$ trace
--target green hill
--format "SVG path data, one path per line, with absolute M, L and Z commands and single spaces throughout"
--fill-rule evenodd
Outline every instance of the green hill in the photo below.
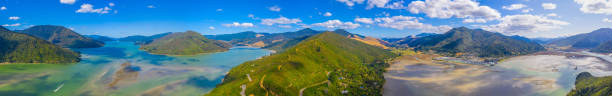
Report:
M 79 54 L 70 50 L 62 48 L 56 45 L 52 44 L 47 41 L 25 34 L 10 31 L 3 27 L 0 27 L 0 63 L 70 63 L 79 62 Z
M 141 49 L 150 53 L 156 54 L 175 55 L 193 55 L 203 53 L 219 52 L 226 51 L 232 46 L 224 42 L 205 38 L 205 37 L 200 34 L 196 32 L 190 31 L 186 32 L 175 32 L 154 40 L 150 43 L 141 46 Z
M 568 93 L 567 96 L 612 96 L 612 76 L 600 77 L 593 77 L 590 73 L 586 72 L 582 72 L 577 76 L 575 84 L 575 88 Z
M 332 32 L 325 32 L 306 39 L 280 53 L 264 57 L 262 59 L 246 62 L 231 69 L 225 77 L 223 82 L 210 92 L 207 96 L 230 96 L 247 95 L 263 96 L 267 95 L 274 96 L 297 96 L 303 93 L 303 96 L 335 96 L 344 94 L 349 96 L 364 95 L 382 95 L 382 86 L 385 82 L 383 77 L 384 67 L 388 66 L 385 61 L 397 55 L 381 48 L 363 43 Z
M 605 42 L 600 44 L 599 46 L 592 49 L 590 51 L 594 52 L 603 53 L 612 53 L 612 40 Z
M 136 36 L 129 36 L 122 38 L 117 39 L 120 41 L 130 42 L 133 42 L 138 45 L 142 45 L 147 44 L 151 42 L 155 39 L 163 37 L 167 35 L 171 34 L 171 32 L 165 32 L 167 33 L 163 33 L 150 36 L 134 35 Z
M 54 44 L 64 47 L 73 48 L 90 48 L 101 47 L 105 44 L 103 42 L 91 39 L 83 36 L 69 29 L 62 26 L 48 25 L 37 25 L 39 26 L 34 26 L 29 28 L 22 31 L 20 32 L 25 33 L 46 40 L 53 43 Z
M 408 46 L 415 47 L 415 49 L 424 51 L 428 50 L 432 50 L 444 55 L 455 56 L 461 55 L 462 56 L 492 57 L 498 57 L 520 55 L 527 54 L 539 51 L 545 50 L 545 48 L 535 42 L 532 42 L 507 36 L 497 33 L 490 32 L 478 29 L 474 30 L 463 27 L 454 28 L 444 34 L 438 35 L 434 35 L 420 38 L 411 42 Z
M 608 28 L 602 28 L 600 29 L 599 29 L 589 33 L 580 34 L 561 39 L 553 41 L 550 43 L 551 45 L 562 46 L 570 46 L 574 48 L 592 48 L 596 47 L 602 43 L 612 40 L 612 29 Z

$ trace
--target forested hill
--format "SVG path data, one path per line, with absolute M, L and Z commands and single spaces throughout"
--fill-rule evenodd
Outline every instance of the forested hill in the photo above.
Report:
M 72 51 L 50 43 L 50 42 L 31 36 L 26 34 L 14 32 L 10 31 L 5 28 L 0 26 L 0 63 L 72 63 L 79 62 L 79 53 Z

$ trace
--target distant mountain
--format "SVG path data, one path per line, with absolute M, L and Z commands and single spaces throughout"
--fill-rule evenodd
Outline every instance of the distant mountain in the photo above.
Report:
M 612 53 L 612 40 L 605 42 L 600 44 L 599 46 L 592 49 L 590 51 L 594 52 L 603 53 Z
M 134 35 L 136 36 L 129 36 L 122 38 L 117 39 L 120 41 L 130 42 L 133 42 L 138 45 L 143 45 L 151 42 L 155 39 L 163 37 L 167 35 L 171 34 L 171 32 L 165 32 L 167 33 L 163 33 L 150 36 Z
M 539 43 L 540 44 L 549 44 L 551 42 L 565 38 L 567 37 L 559 37 L 557 38 L 528 38 L 535 42 Z
M 418 50 L 432 50 L 445 55 L 454 56 L 464 56 L 493 57 L 498 57 L 518 55 L 527 54 L 539 51 L 546 50 L 542 46 L 534 42 L 530 42 L 529 39 L 522 37 L 512 37 L 503 35 L 499 33 L 489 32 L 484 30 L 478 29 L 470 29 L 463 27 L 454 28 L 444 34 L 438 35 L 434 35 L 417 39 L 413 41 L 409 42 L 409 46 L 414 47 Z
M 79 53 L 69 50 L 53 44 L 45 40 L 34 37 L 26 34 L 14 32 L 10 31 L 5 28 L 0 26 L 0 63 L 74 63 L 80 61 L 79 57 L 80 57 Z
M 612 29 L 608 28 L 602 28 L 600 29 L 599 29 L 589 33 L 580 34 L 572 36 L 558 40 L 553 41 L 550 43 L 551 45 L 562 46 L 570 46 L 573 48 L 594 48 L 601 44 L 602 43 L 607 41 L 612 40 Z
M 101 41 L 115 41 L 118 39 L 114 38 L 100 35 L 83 35 L 83 36 L 94 39 L 94 40 Z
M 600 77 L 593 77 L 590 73 L 586 72 L 581 72 L 577 77 L 575 83 L 575 88 L 568 93 L 567 96 L 612 96 L 612 88 L 610 88 L 612 85 L 612 76 Z
M 285 51 L 253 61 L 246 62 L 231 69 L 224 78 L 223 82 L 210 92 L 206 96 L 216 96 L 261 95 L 268 94 L 271 96 L 339 96 L 343 95 L 352 96 L 363 96 L 382 95 L 382 86 L 385 82 L 383 76 L 384 69 L 387 65 L 384 61 L 397 55 L 378 47 L 363 43 L 332 32 L 325 32 L 310 37 L 289 48 Z
M 435 35 L 439 35 L 440 34 L 432 33 L 420 33 L 420 34 L 409 36 L 402 38 L 385 38 L 381 39 L 389 43 L 388 47 L 389 46 L 396 47 L 408 47 L 408 43 L 409 44 L 415 40 L 419 38 L 421 38 Z
M 190 31 L 186 32 L 175 32 L 154 40 L 150 43 L 141 46 L 141 49 L 150 53 L 156 54 L 173 55 L 193 55 L 203 53 L 219 52 L 226 51 L 232 46 L 227 43 L 220 41 L 205 38 L 204 36 L 196 32 Z
M 206 37 L 212 39 L 229 41 L 231 43 L 235 45 L 244 45 L 254 47 L 260 47 L 279 51 L 285 48 L 292 46 L 298 42 L 308 37 L 324 32 L 325 31 L 319 31 L 313 30 L 309 28 L 306 28 L 295 32 L 275 33 L 256 33 L 251 31 L 232 34 L 212 35 L 206 35 Z M 386 48 L 386 42 L 382 40 L 376 38 L 364 36 L 356 34 L 353 34 L 347 31 L 342 29 L 332 31 L 343 36 L 346 36 L 351 38 L 357 40 L 381 47 Z
M 62 26 L 48 25 L 37 25 L 39 26 L 34 26 L 21 31 L 22 33 L 29 34 L 36 37 L 46 40 L 53 43 L 54 44 L 64 47 L 73 48 L 90 48 L 101 47 L 105 44 L 103 42 L 91 39 L 83 36 L 73 31 L 72 30 Z

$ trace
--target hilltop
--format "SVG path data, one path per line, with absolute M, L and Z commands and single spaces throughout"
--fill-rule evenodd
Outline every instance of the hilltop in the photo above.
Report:
M 211 96 L 219 96 L 254 95 L 261 96 L 265 95 L 294 96 L 314 96 L 329 95 L 333 96 L 338 95 L 382 95 L 382 86 L 384 83 L 383 72 L 383 68 L 388 65 L 384 62 L 388 59 L 397 56 L 381 48 L 363 43 L 332 32 L 325 32 L 306 39 L 278 54 L 267 56 L 257 60 L 246 62 L 231 69 L 224 79 L 223 83 L 206 95 Z
M 150 43 L 141 46 L 141 49 L 150 53 L 156 54 L 175 55 L 193 55 L 203 53 L 220 52 L 230 50 L 228 49 L 232 46 L 227 43 L 220 41 L 205 38 L 205 37 L 200 34 L 196 32 L 190 31 L 185 32 L 176 32 L 169 34 L 157 39 L 155 39 Z
M 34 26 L 21 31 L 21 33 L 29 34 L 36 37 L 46 40 L 52 43 L 63 47 L 74 48 L 92 48 L 101 47 L 105 44 L 103 42 L 91 39 L 83 36 L 77 33 L 72 30 L 62 26 L 48 25 L 37 25 L 39 26 Z
M 552 40 L 549 44 L 551 45 L 560 46 L 569 46 L 573 48 L 584 48 L 582 49 L 594 48 L 601 44 L 602 43 L 612 40 L 612 29 L 608 28 L 603 28 L 599 29 L 589 33 L 580 34 L 561 39 L 553 41 Z
M 9 31 L 9 30 L 3 27 L 0 27 L 0 63 L 74 63 L 80 61 L 79 57 L 80 57 L 79 53 L 69 50 L 53 44 L 49 42 L 26 34 Z
M 611 96 L 612 94 L 612 89 L 610 89 L 610 86 L 612 86 L 612 76 L 600 77 L 593 77 L 590 73 L 586 72 L 581 72 L 576 78 L 575 84 L 575 88 L 568 93 L 567 96 Z
M 535 42 L 524 40 L 527 38 L 521 39 L 517 39 L 517 37 L 513 37 L 507 36 L 501 34 L 478 29 L 470 29 L 463 27 L 454 28 L 444 34 L 428 36 L 411 41 L 408 45 L 418 50 L 425 51 L 430 50 L 435 51 L 441 54 L 451 56 L 466 56 L 489 57 L 499 57 L 521 55 L 532 53 L 545 50 L 545 48 Z

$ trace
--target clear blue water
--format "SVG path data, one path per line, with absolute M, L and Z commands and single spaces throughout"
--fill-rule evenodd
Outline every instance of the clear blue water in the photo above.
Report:
M 82 56 L 82 61 L 76 64 L 10 64 L 0 65 L 0 96 L 21 96 L 25 95 L 44 96 L 63 96 L 86 95 L 110 95 L 123 96 L 146 95 L 169 95 L 173 96 L 190 95 L 203 95 L 209 91 L 222 81 L 223 76 L 233 67 L 247 61 L 254 60 L 263 56 L 269 55 L 271 51 L 262 49 L 254 48 L 235 47 L 225 52 L 214 53 L 189 56 L 176 56 L 152 55 L 137 49 L 140 47 L 129 42 L 106 42 L 105 47 L 98 48 L 72 49 L 81 52 Z M 132 64 L 130 73 L 120 73 L 122 63 L 128 63 Z

